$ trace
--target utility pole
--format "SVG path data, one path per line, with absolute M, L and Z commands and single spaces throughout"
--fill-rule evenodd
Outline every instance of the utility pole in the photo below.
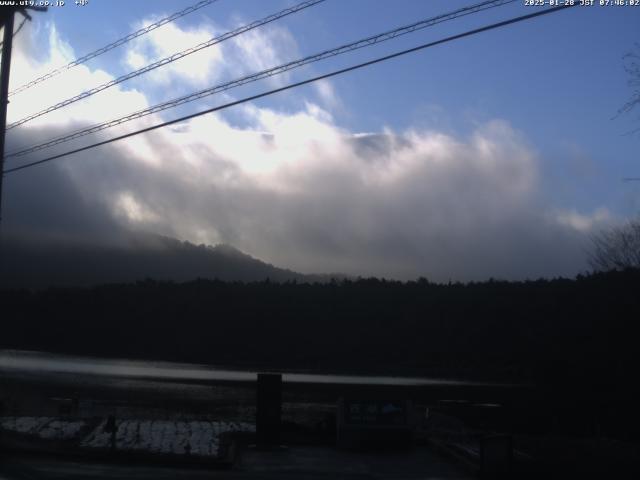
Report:
M 4 29 L 2 48 L 2 55 L 0 67 L 0 224 L 2 216 L 2 196 L 3 190 L 4 164 L 6 122 L 8 99 L 11 57 L 12 50 L 14 23 L 14 17 L 16 12 L 21 13 L 26 19 L 31 20 L 30 16 L 26 10 L 46 11 L 48 7 L 0 7 L 0 24 Z
M 10 74 L 10 67 L 13 35 L 14 19 L 14 9 L 12 8 L 4 14 L 7 15 L 3 19 L 4 34 L 3 38 L 2 51 L 0 70 L 0 222 L 1 224 L 2 206 L 2 188 L 4 173 L 4 158 L 5 144 L 6 122 L 8 99 L 8 86 Z

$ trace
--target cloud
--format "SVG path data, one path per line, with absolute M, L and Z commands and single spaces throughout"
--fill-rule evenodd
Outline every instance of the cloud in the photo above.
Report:
M 318 91 L 326 100 L 321 107 L 308 98 L 298 98 L 298 105 L 285 110 L 248 105 L 233 111 L 244 127 L 232 124 L 225 115 L 210 115 L 10 176 L 6 177 L 5 229 L 107 239 L 123 229 L 145 230 L 199 243 L 225 242 L 272 264 L 305 272 L 335 272 L 403 278 L 425 276 L 434 280 L 474 280 L 496 277 L 513 279 L 576 274 L 585 268 L 585 233 L 611 220 L 612 215 L 603 209 L 590 213 L 560 209 L 542 199 L 538 155 L 524 135 L 500 118 L 482 124 L 467 136 L 422 129 L 392 130 L 363 134 L 338 127 L 331 109 L 331 99 L 338 97 L 329 84 L 321 84 Z M 281 62 L 280 39 L 293 43 L 284 49 L 295 50 L 294 41 L 283 29 L 239 37 L 234 47 L 243 50 L 244 56 L 227 58 L 223 48 L 210 61 L 229 71 Z M 110 96 L 99 97 L 92 108 L 102 113 L 148 103 L 143 93 L 114 88 Z M 46 136 L 60 131 L 50 118 L 15 132 L 9 142 L 24 143 L 34 135 Z M 131 66 L 160 45 L 161 38 L 150 37 L 145 48 L 135 44 L 122 56 Z M 68 74 L 67 81 L 77 86 L 109 74 L 80 66 Z M 79 107 L 66 113 L 66 122 L 94 119 Z M 19 60 L 24 77 L 46 68 L 31 65 L 23 58 Z M 166 75 L 189 75 L 178 67 Z M 53 44 L 61 41 L 53 29 Z
M 161 28 L 153 30 L 149 34 L 136 38 L 127 49 L 125 60 L 125 65 L 128 69 L 136 70 L 154 62 L 171 56 L 205 42 L 222 33 L 209 23 L 183 29 L 174 23 L 169 23 Z M 158 86 L 165 87 L 172 84 L 178 83 L 182 86 L 197 87 L 207 86 L 211 83 L 220 79 L 226 62 L 223 61 L 222 45 L 218 44 L 192 53 L 159 69 L 156 69 L 145 75 L 145 81 L 152 82 Z M 135 29 L 143 28 L 155 22 L 159 18 L 150 17 L 135 26 Z
M 267 27 L 251 30 L 232 39 L 228 53 L 230 58 L 234 59 L 234 62 L 229 62 L 229 66 L 233 75 L 242 75 L 265 70 L 296 59 L 300 57 L 296 42 L 292 35 L 284 28 L 272 25 Z M 289 77 L 285 74 L 270 78 L 270 82 L 276 84 L 285 83 Z
M 314 86 L 322 103 L 329 108 L 334 109 L 342 108 L 343 106 L 342 102 L 335 90 L 331 82 L 325 79 L 326 80 L 321 80 L 314 83 Z
M 581 232 L 588 232 L 593 231 L 596 226 L 605 226 L 611 223 L 615 220 L 612 214 L 608 209 L 602 207 L 597 209 L 592 214 L 581 214 L 575 210 L 563 211 L 556 212 L 555 217 L 556 221 L 561 224 L 572 228 Z
M 29 128 L 34 129 L 41 127 L 67 127 L 81 123 L 96 123 L 114 118 L 136 110 L 148 107 L 146 97 L 137 90 L 122 85 L 111 88 L 91 97 L 32 120 L 29 124 Z M 8 123 L 11 123 L 70 98 L 93 87 L 107 82 L 113 79 L 113 75 L 103 70 L 91 68 L 87 65 L 81 64 L 11 98 L 11 103 L 8 112 Z M 50 24 L 48 32 L 49 54 L 44 61 L 36 63 L 33 59 L 33 50 L 38 48 L 36 41 L 17 42 L 12 60 L 10 91 L 34 79 L 64 66 L 76 58 L 72 47 L 62 39 L 54 24 Z M 30 32 L 34 35 L 38 32 Z

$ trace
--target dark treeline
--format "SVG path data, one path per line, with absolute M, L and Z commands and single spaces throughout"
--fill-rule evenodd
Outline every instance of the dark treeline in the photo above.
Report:
M 0 291 L 3 316 L 0 347 L 96 356 L 157 359 L 260 368 L 312 369 L 321 371 L 454 376 L 471 378 L 528 381 L 553 385 L 584 385 L 605 390 L 626 388 L 627 380 L 635 378 L 640 311 L 640 270 L 583 275 L 574 280 L 561 279 L 520 282 L 489 281 L 480 283 L 441 285 L 422 280 L 405 283 L 372 279 L 311 284 L 262 282 L 240 283 L 200 280 L 180 284 L 150 281 L 86 288 Z

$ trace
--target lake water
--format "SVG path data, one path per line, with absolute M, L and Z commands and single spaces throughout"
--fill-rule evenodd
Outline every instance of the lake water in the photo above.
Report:
M 177 380 L 182 382 L 225 381 L 252 382 L 256 380 L 258 372 L 253 371 L 226 369 L 204 365 L 134 360 L 121 360 L 71 356 L 29 351 L 0 350 L 0 375 L 3 371 L 12 373 L 65 374 L 92 375 L 130 379 Z M 365 376 L 278 372 L 283 374 L 283 382 L 294 383 L 303 383 L 357 385 L 384 385 L 411 386 L 464 385 L 490 386 L 496 384 L 476 382 L 429 378 L 378 376 Z

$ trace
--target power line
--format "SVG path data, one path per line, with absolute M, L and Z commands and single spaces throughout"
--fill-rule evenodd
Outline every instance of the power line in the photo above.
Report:
M 201 50 L 215 45 L 254 29 L 323 2 L 326 0 L 306 0 L 306 1 L 226 33 L 215 37 L 207 41 L 164 58 L 139 69 L 102 84 L 42 110 L 36 113 L 27 116 L 7 126 L 7 131 L 41 116 L 59 109 L 96 94 L 109 88 L 158 68 L 169 64 Z
M 122 45 L 138 37 L 148 33 L 164 25 L 211 4 L 219 0 L 202 0 L 195 4 L 136 31 L 129 34 L 107 45 L 76 59 L 69 63 L 29 82 L 17 88 L 9 93 L 10 96 L 17 94 L 72 68 L 79 65 Z
M 218 93 L 295 69 L 305 65 L 379 43 L 447 21 L 514 2 L 516 0 L 489 0 L 420 21 L 328 50 L 255 73 L 227 82 L 132 113 L 119 118 L 88 127 L 63 136 L 51 139 L 40 144 L 7 154 L 7 158 L 21 156 L 66 142 L 152 114 L 172 108 Z
M 23 27 L 26 21 L 27 21 L 27 17 L 24 17 L 22 21 L 16 30 L 13 34 L 14 37 L 18 34 Z
M 264 92 L 202 111 L 191 114 L 102 141 L 39 160 L 6 170 L 4 173 L 10 173 L 28 168 L 67 156 L 121 140 L 214 112 L 252 101 L 284 91 L 359 69 L 435 46 L 480 33 L 527 20 L 554 12 L 574 7 L 579 4 L 566 4 L 566 5 L 550 8 L 496 23 L 414 47 L 335 71 Z

